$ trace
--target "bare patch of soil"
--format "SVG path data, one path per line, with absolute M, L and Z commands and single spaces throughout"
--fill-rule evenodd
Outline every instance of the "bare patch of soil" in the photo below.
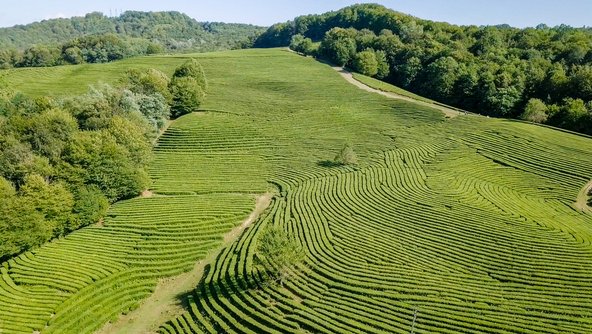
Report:
M 145 198 L 149 198 L 153 196 L 154 194 L 153 192 L 147 189 L 142 192 L 140 197 Z
M 585 185 L 581 190 L 578 195 L 575 203 L 574 204 L 575 208 L 581 211 L 588 212 L 592 212 L 592 208 L 588 205 L 589 195 L 589 194 L 592 189 L 592 181 L 591 181 Z

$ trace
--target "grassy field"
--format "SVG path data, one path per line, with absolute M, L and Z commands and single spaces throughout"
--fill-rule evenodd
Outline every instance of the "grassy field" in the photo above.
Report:
M 449 120 L 435 110 L 365 92 L 349 84 L 327 65 L 280 50 L 246 50 L 197 55 L 210 81 L 210 91 L 202 113 L 190 114 L 174 122 L 159 142 L 151 168 L 156 196 L 115 204 L 103 226 L 89 227 L 2 265 L 0 285 L 0 328 L 2 333 L 89 333 L 134 307 L 154 289 L 158 278 L 179 274 L 222 243 L 221 236 L 245 218 L 254 207 L 254 194 L 274 192 L 270 208 L 250 227 L 216 256 L 191 294 L 179 297 L 187 306 L 186 312 L 160 326 L 160 333 L 269 333 L 273 332 L 328 333 L 409 333 L 413 325 L 417 333 L 592 333 L 592 215 L 575 208 L 576 198 L 592 177 L 592 139 L 522 123 L 463 115 Z M 69 68 L 41 69 L 37 80 L 23 70 L 7 72 L 4 80 L 30 94 L 66 95 L 98 80 L 114 83 L 128 66 L 156 67 L 169 72 L 183 59 L 178 57 L 147 57 L 82 69 L 76 78 Z M 272 223 L 280 226 L 303 246 L 307 259 L 284 286 L 265 284 L 262 265 L 255 265 L 254 254 L 261 230 Z M 335 167 L 330 163 L 346 142 L 352 146 L 361 162 L 356 167 Z
M 380 80 L 357 73 L 353 73 L 353 77 L 357 80 L 371 87 L 385 92 L 389 92 L 393 93 L 416 100 L 439 106 L 443 106 L 449 108 L 453 110 L 464 112 L 464 110 L 447 105 L 424 97 L 411 92 L 396 86 L 390 84 Z

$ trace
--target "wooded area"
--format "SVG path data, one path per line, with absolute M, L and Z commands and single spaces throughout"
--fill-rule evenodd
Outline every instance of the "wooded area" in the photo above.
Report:
M 55 19 L 7 28 L 0 28 L 0 68 L 23 67 L 38 67 L 86 63 L 101 63 L 139 55 L 155 54 L 163 52 L 194 51 L 202 52 L 240 48 L 249 46 L 256 35 L 265 29 L 252 25 L 209 22 L 199 22 L 179 12 L 148 12 L 128 11 L 117 17 L 109 17 L 97 12 L 88 14 L 83 17 L 75 17 L 67 19 Z
M 205 95 L 206 79 L 200 64 L 192 59 L 177 69 L 172 80 L 164 73 L 155 69 L 140 70 L 130 69 L 119 87 L 102 84 L 90 88 L 87 94 L 57 100 L 47 97 L 33 99 L 4 87 L 0 90 L 0 217 L 0 261 L 84 226 L 96 223 L 103 217 L 110 203 L 134 197 L 149 186 L 150 180 L 146 169 L 152 154 L 152 145 L 169 120 L 172 109 L 174 118 L 198 109 Z
M 272 26 L 256 40 L 255 47 L 290 46 L 298 52 L 325 58 L 336 64 L 348 66 L 361 73 L 379 78 L 411 91 L 447 104 L 491 116 L 523 119 L 552 125 L 592 135 L 592 30 L 588 28 L 574 28 L 566 26 L 549 27 L 541 24 L 535 28 L 517 29 L 506 25 L 496 26 L 460 26 L 424 20 L 390 10 L 380 5 L 356 5 L 325 14 L 301 16 L 292 21 Z

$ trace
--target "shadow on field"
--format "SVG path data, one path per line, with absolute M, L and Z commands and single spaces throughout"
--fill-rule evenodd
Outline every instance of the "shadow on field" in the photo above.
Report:
M 251 280 L 250 282 L 241 277 L 237 277 L 233 275 L 223 275 L 214 279 L 208 278 L 215 267 L 222 260 L 221 257 L 224 252 L 220 252 L 214 264 L 207 264 L 204 268 L 203 274 L 199 282 L 196 286 L 194 290 L 179 294 L 176 297 L 178 305 L 183 307 L 186 312 L 199 312 L 205 319 L 209 318 L 208 313 L 203 304 L 208 304 L 221 298 L 233 299 L 233 295 L 241 294 L 245 291 L 250 290 L 255 290 L 261 288 L 258 282 Z M 220 327 L 214 320 L 209 323 L 220 333 L 224 332 L 224 329 Z M 265 279 L 259 274 L 257 278 L 263 281 Z M 174 320 L 171 320 L 166 323 L 172 325 Z M 245 326 L 251 326 L 246 322 Z M 253 331 L 258 328 L 252 328 Z
M 323 161 L 318 161 L 317 164 L 318 166 L 327 168 L 342 167 L 343 165 L 342 163 L 328 160 L 321 160 Z

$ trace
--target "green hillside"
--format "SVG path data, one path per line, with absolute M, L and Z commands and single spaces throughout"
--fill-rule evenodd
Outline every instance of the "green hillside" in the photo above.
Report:
M 433 109 L 368 93 L 348 83 L 331 67 L 281 49 L 236 51 L 195 55 L 205 69 L 210 88 L 202 111 L 177 119 L 159 140 L 151 167 L 153 196 L 114 204 L 103 224 L 81 230 L 3 264 L 0 285 L 0 333 L 90 333 L 123 312 L 134 308 L 154 290 L 158 279 L 187 271 L 209 252 L 218 249 L 192 293 L 177 297 L 187 306 L 184 312 L 159 327 L 161 333 L 295 333 L 409 333 L 414 327 L 414 333 L 591 333 L 592 329 L 592 216 L 574 205 L 579 194 L 592 177 L 591 139 L 523 123 L 473 116 L 447 117 Z M 79 91 L 98 80 L 115 83 L 127 67 L 154 67 L 169 73 L 184 60 L 182 56 L 137 58 L 115 63 L 3 72 L 6 83 L 33 95 L 51 94 L 57 96 Z M 261 232 L 269 225 L 278 226 L 303 247 L 306 258 L 283 285 L 270 284 L 265 278 L 275 265 L 255 254 Z M 271 206 L 234 241 L 225 243 L 222 237 L 252 212 L 257 194 L 273 193 Z M 352 147 L 360 163 L 350 166 L 335 165 L 334 158 L 347 143 Z
M 158 44 L 169 50 L 200 50 L 204 51 L 222 49 L 227 49 L 263 30 L 263 28 L 247 24 L 238 24 L 214 22 L 200 22 L 182 13 L 173 11 L 165 12 L 153 12 L 127 11 L 116 17 L 109 17 L 99 12 L 94 12 L 78 17 L 51 19 L 24 25 L 19 25 L 12 27 L 0 28 L 0 49 L 24 49 L 37 45 L 57 45 L 76 38 L 89 35 L 115 34 L 123 38 L 142 38 Z

